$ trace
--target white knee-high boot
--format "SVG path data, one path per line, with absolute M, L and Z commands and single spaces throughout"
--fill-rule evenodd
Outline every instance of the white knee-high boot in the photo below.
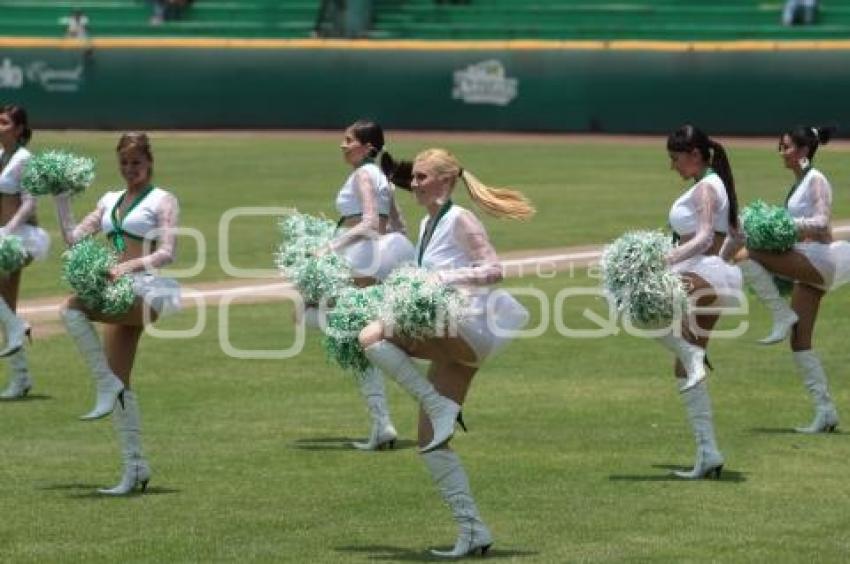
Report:
M 89 412 L 79 418 L 83 420 L 93 420 L 106 416 L 113 411 L 116 401 L 120 401 L 124 387 L 122 382 L 114 374 L 108 364 L 101 341 L 91 322 L 82 311 L 74 309 L 66 309 L 62 314 L 64 325 L 90 369 L 91 373 L 96 385 L 97 395 L 96 406 Z
M 7 387 L 0 395 L 0 399 L 16 399 L 25 397 L 32 388 L 32 381 L 28 369 L 28 364 L 25 351 L 22 347 L 16 352 L 8 356 L 8 362 L 10 373 L 10 379 Z
M 677 477 L 688 479 L 698 479 L 713 475 L 718 479 L 724 463 L 723 458 L 717 447 L 713 424 L 711 405 L 706 382 L 704 380 L 682 394 L 689 420 L 693 429 L 697 448 L 696 461 L 694 467 L 691 471 L 679 471 L 673 472 Z
M 686 371 L 687 377 L 680 388 L 682 392 L 689 390 L 705 379 L 706 374 L 705 367 L 705 350 L 698 346 L 690 343 L 681 336 L 671 333 L 667 335 L 656 339 L 660 344 L 673 353 L 680 360 Z
M 454 547 L 451 551 L 430 551 L 433 556 L 448 558 L 458 558 L 477 553 L 486 554 L 493 542 L 492 535 L 482 520 L 472 495 L 467 476 L 458 456 L 455 452 L 447 449 L 437 449 L 422 455 L 428 469 L 443 498 L 450 508 L 460 531 Z
M 382 371 L 371 365 L 360 375 L 358 384 L 361 394 L 365 400 L 372 420 L 372 424 L 369 438 L 367 442 L 355 442 L 351 445 L 360 450 L 380 450 L 386 447 L 392 449 L 398 434 L 391 421 L 385 393 Z
M 114 488 L 97 490 L 99 493 L 107 495 L 125 495 L 133 491 L 138 484 L 142 492 L 144 492 L 150 479 L 151 473 L 149 466 L 143 456 L 141 442 L 141 435 L 140 414 L 136 394 L 131 390 L 124 390 L 124 406 L 118 405 L 113 414 L 113 423 L 121 446 L 123 465 L 123 473 L 121 481 Z
M 772 329 L 769 335 L 757 342 L 767 345 L 780 342 L 786 339 L 791 329 L 798 322 L 798 316 L 790 307 L 785 299 L 780 294 L 776 286 L 772 275 L 761 265 L 757 262 L 752 260 L 746 260 L 738 263 L 746 283 L 754 290 L 760 301 L 772 312 Z
M 801 427 L 794 429 L 798 432 L 808 434 L 834 431 L 839 422 L 838 415 L 829 393 L 827 379 L 820 360 L 813 350 L 794 351 L 793 356 L 799 373 L 815 405 L 815 416 L 811 424 L 807 427 Z
M 4 329 L 6 340 L 6 345 L 0 352 L 0 357 L 5 357 L 14 353 L 23 347 L 25 337 L 29 337 L 31 329 L 29 325 L 15 314 L 2 297 L 0 297 L 0 322 Z
M 382 340 L 365 348 L 365 355 L 372 364 L 397 381 L 401 387 L 417 400 L 430 419 L 433 431 L 433 439 L 429 444 L 421 448 L 419 452 L 427 452 L 433 450 L 447 441 L 453 436 L 455 423 L 460 412 L 460 406 L 450 399 L 439 394 L 431 383 L 419 370 L 404 351 L 388 341 Z

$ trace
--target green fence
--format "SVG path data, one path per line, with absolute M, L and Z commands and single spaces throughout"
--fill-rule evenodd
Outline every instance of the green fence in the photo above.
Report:
M 145 48 L 95 45 L 90 52 L 79 48 L 0 46 L 0 100 L 27 105 L 37 127 L 88 128 L 337 128 L 359 116 L 372 116 L 389 128 L 636 133 L 659 133 L 685 121 L 697 122 L 711 132 L 733 134 L 773 134 L 781 127 L 795 123 L 850 123 L 850 107 L 841 95 L 850 87 L 850 50 L 748 50 L 724 51 L 587 48 L 477 48 L 436 49 L 426 44 L 420 49 L 404 45 L 345 43 L 335 46 L 316 42 L 297 49 L 292 46 L 257 48 L 197 47 Z

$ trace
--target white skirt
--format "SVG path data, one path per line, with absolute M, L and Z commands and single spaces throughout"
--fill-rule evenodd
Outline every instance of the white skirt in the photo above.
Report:
M 131 275 L 133 279 L 133 290 L 136 296 L 142 298 L 145 304 L 157 313 L 161 317 L 175 313 L 181 309 L 181 289 L 179 284 L 175 279 L 163 277 L 144 272 L 136 272 Z
M 850 281 L 850 241 L 835 241 L 831 243 L 809 242 L 802 242 L 794 244 L 794 251 L 806 257 L 811 264 L 820 274 L 824 282 L 821 288 L 825 290 L 831 290 L 837 288 Z
M 462 319 L 457 327 L 458 336 L 466 342 L 476 355 L 477 364 L 496 354 L 510 341 L 515 337 L 515 333 L 527 324 L 529 319 L 529 313 L 510 293 L 503 289 L 498 289 L 470 295 L 469 314 Z
M 354 277 L 368 277 L 383 281 L 395 267 L 407 262 L 412 262 L 415 258 L 415 250 L 412 244 L 403 233 L 391 232 L 375 238 L 363 238 L 345 247 L 339 252 L 352 270 Z
M 726 262 L 716 255 L 697 255 L 671 266 L 672 272 L 681 273 L 690 272 L 697 275 L 708 283 L 718 295 L 719 305 L 738 305 L 736 297 L 741 295 L 743 287 L 742 273 L 739 267 Z
M 29 254 L 34 260 L 42 260 L 46 258 L 49 250 L 50 241 L 48 233 L 40 227 L 27 224 L 19 226 L 14 232 L 8 233 L 21 238 L 23 246 Z

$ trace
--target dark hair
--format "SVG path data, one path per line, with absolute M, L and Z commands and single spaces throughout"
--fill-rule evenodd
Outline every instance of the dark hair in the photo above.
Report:
M 409 190 L 412 182 L 412 172 L 413 162 L 405 160 L 400 161 L 396 161 L 388 152 L 384 152 L 381 157 L 380 162 L 380 167 L 389 180 L 397 187 Z
M 667 150 L 671 152 L 690 152 L 694 150 L 698 150 L 702 158 L 718 175 L 723 181 L 729 202 L 729 221 L 730 225 L 737 227 L 738 223 L 738 204 L 731 167 L 725 150 L 721 144 L 711 139 L 700 129 L 687 123 L 670 134 L 667 140 Z
M 120 138 L 115 151 L 120 154 L 132 151 L 137 151 L 143 153 L 152 163 L 154 159 L 149 139 L 146 133 L 140 132 L 126 132 Z
M 22 126 L 22 131 L 17 141 L 19 145 L 24 146 L 29 142 L 32 136 L 32 131 L 29 125 L 27 112 L 22 106 L 14 105 L 5 105 L 0 108 L 0 114 L 5 114 L 9 116 L 15 126 Z
M 820 144 L 827 144 L 838 128 L 834 126 L 798 126 L 791 130 L 783 132 L 780 136 L 780 145 L 783 137 L 787 135 L 796 147 L 804 147 L 808 149 L 807 159 L 813 160 L 816 152 Z
M 362 144 L 371 144 L 372 148 L 368 156 L 374 158 L 383 148 L 385 143 L 383 130 L 380 125 L 372 121 L 360 119 L 349 126 L 355 139 Z

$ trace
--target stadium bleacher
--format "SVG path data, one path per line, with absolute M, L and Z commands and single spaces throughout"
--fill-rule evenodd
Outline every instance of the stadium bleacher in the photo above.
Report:
M 374 22 L 369 36 L 376 39 L 420 38 L 425 39 L 548 39 L 572 40 L 592 39 L 719 40 L 745 39 L 850 39 L 850 5 L 843 2 L 822 2 L 819 24 L 812 26 L 784 27 L 779 23 L 783 0 L 472 0 L 466 5 L 439 4 L 431 0 L 374 0 Z M 322 0 L 197 0 L 181 19 L 154 26 L 149 25 L 150 7 L 144 0 L 0 0 L 0 36 L 63 36 L 64 27 L 59 21 L 76 7 L 88 14 L 92 36 L 163 36 L 297 38 L 311 37 Z

